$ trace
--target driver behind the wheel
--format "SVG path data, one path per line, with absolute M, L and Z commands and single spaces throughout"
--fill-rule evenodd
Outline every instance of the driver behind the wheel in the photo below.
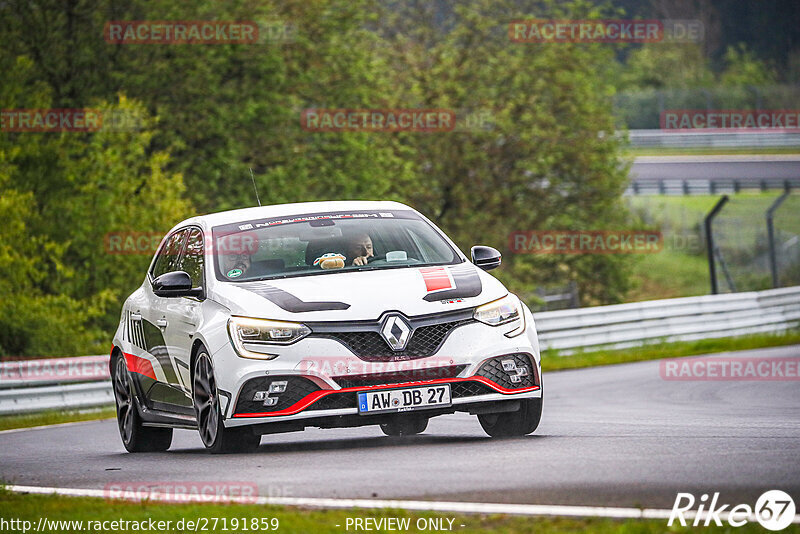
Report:
M 348 265 L 360 266 L 368 264 L 368 259 L 374 256 L 373 244 L 370 236 L 366 233 L 359 233 L 351 236 L 346 243 L 346 260 Z

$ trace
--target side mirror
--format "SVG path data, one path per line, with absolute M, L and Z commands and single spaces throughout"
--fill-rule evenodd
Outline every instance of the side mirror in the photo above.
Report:
M 180 297 L 189 296 L 198 297 L 202 295 L 202 288 L 192 288 L 192 283 L 190 275 L 184 271 L 174 271 L 168 273 L 162 274 L 153 281 L 153 291 L 155 295 L 162 297 Z
M 472 262 L 477 266 L 486 271 L 493 269 L 501 265 L 501 253 L 497 250 L 491 247 L 485 246 L 473 246 L 471 249 Z

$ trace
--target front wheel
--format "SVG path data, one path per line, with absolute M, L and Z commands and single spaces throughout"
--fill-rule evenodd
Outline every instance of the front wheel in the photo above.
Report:
M 539 398 L 536 399 L 526 399 L 520 400 L 520 410 L 513 412 L 478 415 L 479 421 L 484 431 L 491 437 L 504 437 L 523 436 L 534 432 L 540 423 L 542 411 L 543 399 Z
M 134 394 L 134 386 L 127 368 L 124 357 L 120 355 L 117 359 L 114 368 L 113 385 L 115 397 L 118 427 L 124 446 L 128 452 L 157 452 L 166 451 L 171 445 L 173 434 L 172 428 L 156 428 L 143 426 L 142 421 L 137 409 Z
M 212 453 L 244 452 L 254 450 L 259 446 L 261 436 L 254 434 L 248 427 L 237 429 L 225 428 L 222 418 L 218 391 L 210 357 L 202 348 L 196 360 L 193 377 L 193 401 L 199 433 L 205 447 Z

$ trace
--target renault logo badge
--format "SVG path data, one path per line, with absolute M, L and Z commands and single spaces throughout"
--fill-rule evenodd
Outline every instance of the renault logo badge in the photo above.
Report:
M 395 315 L 391 315 L 385 320 L 381 330 L 381 336 L 394 351 L 401 351 L 405 349 L 411 334 L 411 328 L 402 317 Z

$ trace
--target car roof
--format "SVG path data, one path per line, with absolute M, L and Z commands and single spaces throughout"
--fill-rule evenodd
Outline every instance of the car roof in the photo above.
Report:
M 259 219 L 333 211 L 366 210 L 412 210 L 412 208 L 402 203 L 391 201 L 322 201 L 318 202 L 309 202 L 269 205 L 232 210 L 193 217 L 183 221 L 173 227 L 170 233 L 176 229 L 191 224 L 196 224 L 208 229 L 216 226 Z

